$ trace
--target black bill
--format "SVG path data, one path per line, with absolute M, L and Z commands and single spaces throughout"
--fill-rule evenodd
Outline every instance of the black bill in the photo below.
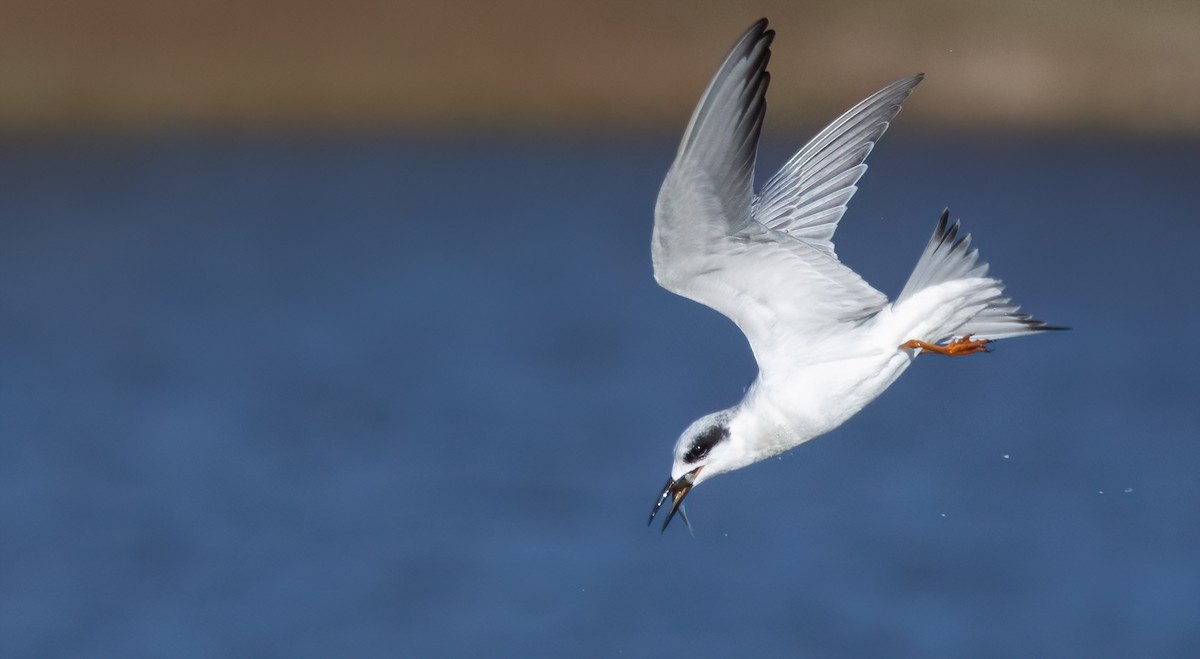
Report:
M 698 467 L 682 475 L 679 479 L 668 478 L 660 496 L 651 511 L 647 524 L 651 523 L 669 496 L 673 499 L 669 512 L 662 525 L 661 530 L 663 533 L 677 512 L 679 512 L 681 517 L 690 530 L 691 526 L 682 507 L 684 499 L 693 487 L 696 476 L 703 467 Z

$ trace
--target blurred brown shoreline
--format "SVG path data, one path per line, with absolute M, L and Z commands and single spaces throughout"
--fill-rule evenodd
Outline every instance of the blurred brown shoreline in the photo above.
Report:
M 770 98 L 772 121 L 815 125 L 894 79 L 920 70 L 928 76 L 905 112 L 905 125 L 952 130 L 1111 132 L 1134 135 L 1200 136 L 1200 3 L 1189 0 L 1119 1 L 1114 0 L 861 2 L 836 6 L 802 2 L 506 2 L 269 2 L 112 0 L 108 2 L 0 1 L 0 134 L 127 133 L 167 126 L 214 130 L 355 131 L 366 128 L 405 132 L 513 130 L 559 133 L 678 129 L 731 41 L 760 14 L 768 16 L 777 31 Z

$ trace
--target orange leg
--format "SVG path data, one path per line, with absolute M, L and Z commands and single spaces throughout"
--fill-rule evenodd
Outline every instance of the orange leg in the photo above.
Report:
M 922 353 L 927 352 L 951 356 L 959 356 L 972 354 L 980 352 L 987 352 L 987 346 L 991 341 L 985 339 L 973 340 L 970 334 L 955 340 L 944 346 L 933 344 L 918 340 L 910 340 L 898 347 L 902 349 L 920 349 Z

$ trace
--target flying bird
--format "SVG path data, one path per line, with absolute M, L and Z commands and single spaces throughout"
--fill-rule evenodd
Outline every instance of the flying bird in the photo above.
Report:
M 921 353 L 961 356 L 987 351 L 991 341 L 1060 329 L 1019 312 L 958 225 L 944 212 L 900 295 L 893 302 L 836 258 L 832 237 L 866 167 L 864 161 L 922 77 L 921 73 L 898 80 L 860 102 L 818 133 L 754 194 L 753 185 L 756 153 L 766 107 L 767 67 L 774 33 L 762 18 L 737 41 L 701 97 L 658 195 L 652 241 L 654 276 L 663 288 L 712 308 L 731 319 L 747 337 L 758 365 L 758 375 L 737 405 L 703 416 L 687 427 L 675 444 L 671 473 L 650 514 L 650 523 L 668 499 L 671 507 L 661 527 L 664 531 L 677 511 L 691 528 L 681 504 L 689 492 L 703 481 L 768 458 L 835 429 L 888 388 Z

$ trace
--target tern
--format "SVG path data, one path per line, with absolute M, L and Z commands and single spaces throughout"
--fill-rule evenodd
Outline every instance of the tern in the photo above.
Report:
M 682 505 L 687 494 L 703 481 L 776 455 L 838 427 L 888 388 L 921 353 L 963 356 L 988 351 L 992 341 L 1058 329 L 1019 311 L 963 233 L 945 210 L 900 295 L 893 302 L 838 260 L 831 238 L 867 166 L 864 161 L 923 75 L 903 78 L 866 98 L 818 133 L 754 194 L 753 185 L 756 153 L 765 111 L 770 47 L 775 34 L 762 18 L 737 41 L 699 100 L 657 198 L 652 243 L 654 277 L 663 288 L 709 307 L 731 319 L 745 335 L 760 369 L 738 404 L 702 417 L 687 427 L 675 444 L 671 473 L 650 514 L 650 524 L 665 502 L 671 501 L 663 532 L 677 512 L 691 529 Z

